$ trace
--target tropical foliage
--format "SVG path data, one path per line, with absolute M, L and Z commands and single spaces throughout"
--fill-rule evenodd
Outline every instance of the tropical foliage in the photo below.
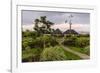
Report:
M 22 62 L 31 62 L 48 61 L 52 61 L 69 60 L 78 60 L 82 59 L 82 58 L 75 54 L 64 49 L 64 48 L 65 47 L 67 47 L 72 50 L 78 52 L 85 54 L 89 56 L 90 54 L 90 38 L 89 34 L 85 34 L 85 35 L 76 33 L 78 34 L 72 33 L 68 34 L 70 30 L 67 31 L 63 34 L 61 30 L 59 29 L 55 29 L 57 30 L 52 29 L 51 27 L 54 23 L 48 20 L 46 16 L 41 16 L 40 18 L 36 19 L 35 19 L 34 23 L 35 21 L 34 31 L 28 31 L 30 30 L 22 31 Z M 75 31 L 71 29 L 74 33 Z M 62 46 L 64 46 L 63 48 Z

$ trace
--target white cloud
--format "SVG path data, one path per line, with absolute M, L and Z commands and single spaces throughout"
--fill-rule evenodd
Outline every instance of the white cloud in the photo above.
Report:
M 29 24 L 27 25 L 22 25 L 22 30 L 24 31 L 28 30 L 33 31 L 34 29 L 33 30 L 34 24 Z
M 78 32 L 90 32 L 90 28 L 89 24 L 72 24 L 72 29 L 76 30 Z M 60 30 L 64 32 L 65 31 L 69 29 L 69 24 L 56 24 L 51 27 L 51 28 L 55 29 L 59 28 Z
M 90 30 L 90 25 L 88 24 L 72 24 L 72 29 L 76 30 L 78 32 L 83 32 L 81 33 L 88 32 L 89 34 Z M 51 27 L 51 28 L 56 29 L 58 28 L 63 32 L 69 29 L 69 24 L 64 24 L 66 23 L 62 24 L 55 24 L 52 26 Z M 33 30 L 34 24 L 29 24 L 27 25 L 22 25 L 22 27 L 23 31 L 28 30 L 33 31 L 34 29 Z

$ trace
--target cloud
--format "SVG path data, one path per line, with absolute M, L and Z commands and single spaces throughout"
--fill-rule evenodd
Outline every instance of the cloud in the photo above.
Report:
M 72 30 L 73 29 L 80 33 L 85 33 L 83 32 L 88 33 L 90 32 L 90 25 L 88 24 L 73 24 L 72 26 Z M 51 27 L 51 28 L 56 29 L 58 28 L 59 29 L 63 32 L 69 29 L 69 24 L 64 24 L 66 23 L 62 24 L 55 24 L 52 26 Z M 33 30 L 34 24 L 29 24 L 27 25 L 22 25 L 22 30 L 24 31 L 28 30 L 33 31 L 34 29 Z
M 72 27 L 72 29 L 76 30 L 78 32 L 90 32 L 90 28 L 89 24 L 73 24 Z M 50 28 L 57 29 L 58 28 L 63 32 L 69 29 L 69 24 L 56 24 L 54 25 Z
M 24 31 L 28 30 L 33 31 L 34 29 L 33 30 L 34 24 L 30 24 L 28 25 L 22 25 L 22 30 Z
M 74 24 L 89 24 L 90 22 L 90 14 L 88 13 L 82 13 L 76 12 L 78 13 L 74 12 L 61 12 L 57 11 L 59 12 L 49 11 L 41 11 L 27 10 L 22 10 L 22 24 L 30 24 L 34 23 L 34 20 L 38 18 L 39 20 L 40 16 L 47 16 L 47 20 L 51 21 L 52 22 L 58 24 L 62 24 L 60 23 L 66 22 L 64 21 L 69 18 L 68 17 L 71 13 L 73 15 L 72 22 Z

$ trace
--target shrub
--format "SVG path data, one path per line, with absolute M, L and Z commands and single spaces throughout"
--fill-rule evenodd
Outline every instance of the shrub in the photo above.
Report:
M 67 58 L 64 51 L 61 47 L 57 46 L 53 47 L 45 48 L 41 54 L 40 60 L 43 61 L 49 61 L 62 60 L 66 60 Z
M 31 31 L 23 32 L 24 35 L 24 37 L 22 38 L 22 47 L 24 51 L 24 49 L 26 49 L 26 47 L 30 47 L 30 48 L 43 48 L 44 47 L 44 44 L 45 44 L 45 47 L 54 46 L 57 45 L 58 43 L 55 38 L 48 34 L 45 34 L 37 37 L 35 36 L 36 38 L 33 38 L 33 35 L 36 35 L 35 32 L 30 32 Z M 45 43 L 44 43 L 45 42 Z
M 69 46 L 75 46 L 76 45 L 77 37 L 72 36 L 70 37 L 66 37 L 63 43 L 64 45 Z
M 90 41 L 88 37 L 80 37 L 73 36 L 69 37 L 66 37 L 63 43 L 65 46 L 70 46 L 79 47 L 83 48 L 89 45 L 90 43 Z
M 78 39 L 77 39 L 76 43 L 76 47 L 79 47 L 84 48 L 84 47 L 89 45 L 90 44 L 90 40 L 87 38 L 80 38 Z
M 43 48 L 44 42 L 45 40 L 45 47 L 48 47 L 57 45 L 58 43 L 55 38 L 54 38 L 50 35 L 42 35 L 44 36 L 37 37 L 35 42 L 35 46 L 42 48 Z
M 22 51 L 22 62 L 28 62 L 39 61 L 40 59 L 40 54 L 42 50 L 43 49 L 37 48 L 33 48 L 31 49 L 27 49 Z
M 90 46 L 87 46 L 83 49 L 85 54 L 90 55 Z
M 34 39 L 30 45 L 31 46 L 33 47 L 31 48 L 43 48 L 43 44 L 42 37 L 36 37 L 38 38 Z
M 31 48 L 30 44 L 32 43 L 32 38 L 28 37 L 26 37 L 22 39 L 22 49 L 25 50 L 27 48 L 25 47 L 30 47 Z
M 22 31 L 22 37 L 30 37 L 35 38 L 39 35 L 34 31 L 30 31 L 26 30 L 28 31 Z
M 90 37 L 90 34 L 80 34 L 79 37 Z

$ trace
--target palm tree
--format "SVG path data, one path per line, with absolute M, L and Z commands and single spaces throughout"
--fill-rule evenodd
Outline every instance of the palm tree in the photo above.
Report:
M 74 16 L 70 15 L 69 18 L 70 19 L 69 21 L 70 31 L 70 35 L 71 33 L 71 28 L 72 22 L 71 18 Z
M 71 15 L 67 18 L 69 19 L 65 21 L 65 23 L 69 22 L 69 27 L 70 33 L 71 35 L 71 29 L 72 25 L 71 27 L 72 23 L 72 19 L 73 15 Z M 69 20 L 69 21 L 68 22 L 68 20 Z

